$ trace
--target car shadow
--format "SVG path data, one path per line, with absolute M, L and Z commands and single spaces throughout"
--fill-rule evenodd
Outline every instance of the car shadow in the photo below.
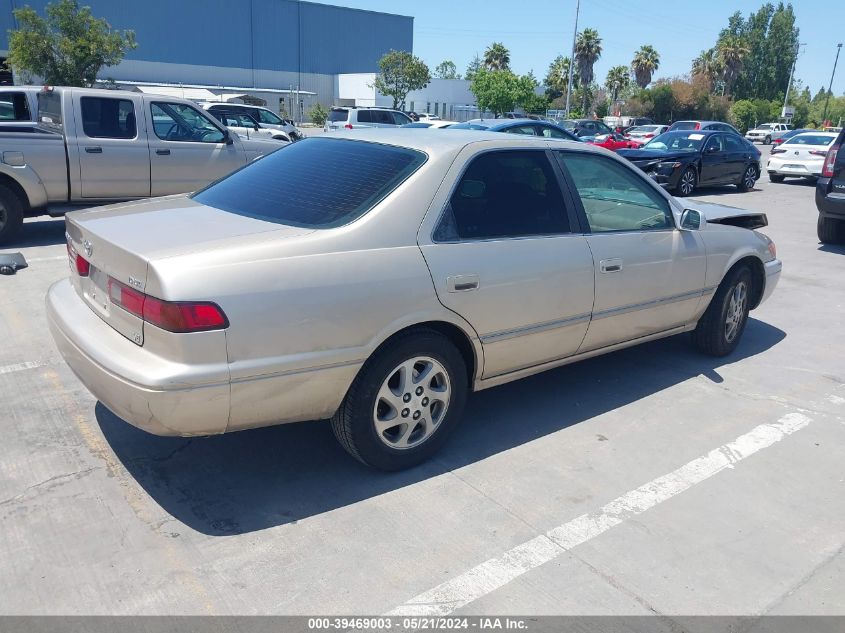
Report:
M 780 186 L 782 185 L 791 186 L 795 186 L 807 188 L 815 188 L 816 184 L 816 180 L 812 178 L 806 177 L 795 177 L 791 178 L 785 178 L 782 182 L 778 183 L 769 183 L 771 184 Z
M 839 254 L 841 255 L 845 255 L 845 245 L 820 244 L 817 250 L 822 252 Z
M 699 375 L 720 383 L 719 367 L 765 352 L 786 337 L 784 331 L 750 318 L 740 347 L 730 356 L 715 360 L 692 351 L 688 335 L 679 335 L 559 368 L 471 396 L 463 420 L 436 458 L 405 472 L 383 473 L 360 465 L 339 447 L 326 421 L 284 425 L 203 438 L 170 438 L 154 436 L 130 426 L 98 403 L 94 412 L 104 436 L 126 469 L 164 510 L 189 527 L 206 535 L 229 535 L 246 533 L 297 521 L 377 496 L 467 465 L 611 411 Z
M 716 196 L 730 194 L 750 194 L 762 192 L 762 190 L 757 183 L 755 187 L 745 192 L 740 192 L 735 185 L 703 186 L 697 187 L 691 196 L 694 197 L 705 195 L 710 196 Z
M 64 218 L 45 218 L 43 219 L 25 221 L 18 236 L 9 244 L 5 247 L 11 249 L 31 247 L 47 246 L 65 243 L 65 225 Z

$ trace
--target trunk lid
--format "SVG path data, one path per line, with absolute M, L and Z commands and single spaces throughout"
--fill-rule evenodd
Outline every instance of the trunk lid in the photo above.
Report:
M 109 278 L 143 293 L 146 288 L 149 264 L 152 260 L 209 249 L 246 236 L 274 232 L 280 236 L 291 237 L 304 235 L 314 230 L 286 226 L 233 214 L 198 203 L 182 195 L 68 213 L 66 217 L 66 227 L 72 282 L 78 294 L 99 317 L 124 336 L 139 345 L 144 344 L 144 321 L 110 301 Z M 75 252 L 91 265 L 87 276 L 79 275 L 73 256 Z M 178 300 L 172 297 L 158 297 L 163 299 Z

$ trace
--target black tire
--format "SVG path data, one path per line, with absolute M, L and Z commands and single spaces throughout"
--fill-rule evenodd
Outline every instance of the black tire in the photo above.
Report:
M 20 231 L 23 221 L 23 204 L 17 194 L 11 189 L 4 185 L 0 185 L 0 245 L 6 244 L 12 241 Z
M 769 178 L 770 182 L 777 183 L 781 183 L 784 181 L 785 177 L 784 175 L 774 174 L 769 173 Z
M 409 468 L 428 459 L 441 448 L 461 417 L 469 391 L 466 365 L 460 352 L 450 340 L 438 332 L 425 328 L 419 328 L 403 333 L 384 346 L 366 362 L 349 389 L 340 407 L 331 420 L 333 432 L 343 448 L 362 463 L 381 470 L 392 471 Z M 430 435 L 416 446 L 400 449 L 389 446 L 376 429 L 374 418 L 379 390 L 401 364 L 416 357 L 427 357 L 436 361 L 445 369 L 451 393 L 443 416 Z M 397 430 L 404 424 L 397 416 Z M 391 431 L 382 431 L 383 437 Z M 413 400 L 409 407 L 414 407 Z
M 752 165 L 747 165 L 744 170 L 739 182 L 736 185 L 740 192 L 746 192 L 753 189 L 758 176 L 756 168 Z
M 688 166 L 682 173 L 679 178 L 675 191 L 677 196 L 684 197 L 691 195 L 696 189 L 698 181 L 698 174 L 693 166 Z
M 819 215 L 817 223 L 817 233 L 819 241 L 825 244 L 832 244 L 836 245 L 845 243 L 845 221 L 840 220 Z
M 768 145 L 771 144 L 771 136 L 766 136 L 764 139 L 763 143 L 764 145 Z
M 750 269 L 743 265 L 732 270 L 723 280 L 716 293 L 693 333 L 693 342 L 700 351 L 711 356 L 720 357 L 730 354 L 737 346 L 747 323 L 752 287 L 752 275 Z M 744 301 L 736 328 L 731 339 L 728 335 L 728 322 L 729 310 L 732 306 L 731 299 L 739 285 L 744 283 Z

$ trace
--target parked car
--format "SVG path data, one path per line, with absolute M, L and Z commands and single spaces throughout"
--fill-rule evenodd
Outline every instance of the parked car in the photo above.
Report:
M 817 132 L 818 130 L 810 128 L 801 128 L 797 129 L 790 130 L 779 137 L 772 139 L 772 145 L 777 146 L 788 140 L 798 134 L 809 132 Z
M 772 293 L 782 269 L 771 240 L 752 229 L 766 225 L 764 214 L 697 201 L 681 204 L 624 160 L 586 144 L 498 133 L 363 129 L 338 138 L 328 135 L 288 145 L 195 194 L 69 214 L 67 228 L 71 275 L 50 288 L 47 299 L 48 323 L 61 355 L 102 404 L 131 424 L 161 435 L 206 435 L 281 423 L 330 418 L 336 438 L 357 460 L 386 471 L 412 466 L 433 455 L 457 424 L 469 393 L 627 346 L 687 331 L 706 354 L 725 356 L 738 346 L 750 312 Z
M 771 182 L 782 182 L 786 176 L 819 178 L 821 175 L 824 163 L 829 147 L 837 138 L 837 134 L 821 132 L 810 132 L 796 135 L 779 146 L 771 149 L 770 156 L 766 168 Z
M 303 134 L 290 119 L 285 119 L 268 108 L 264 107 L 245 104 L 210 102 L 205 102 L 200 104 L 206 110 L 219 119 L 219 113 L 225 113 L 247 115 L 256 120 L 262 127 L 272 130 L 278 130 L 284 136 L 283 140 L 294 141 L 302 139 Z
M 418 121 L 437 121 L 441 120 L 440 116 L 427 113 L 420 113 L 418 116 Z
M 560 126 L 576 135 L 580 138 L 593 137 L 600 135 L 612 133 L 614 131 L 601 120 L 587 119 L 566 119 L 559 122 Z
M 669 126 L 666 125 L 650 124 L 648 125 L 641 125 L 630 128 L 625 132 L 625 135 L 632 140 L 639 141 L 642 145 L 651 139 L 667 131 Z
M 745 135 L 746 139 L 752 142 L 758 141 L 765 145 L 771 144 L 773 140 L 781 137 L 788 132 L 789 132 L 792 126 L 784 123 L 765 123 L 747 131 Z
M 685 120 L 675 122 L 671 124 L 668 131 L 685 130 L 710 130 L 717 131 L 732 132 L 740 136 L 742 136 L 736 128 L 727 123 L 718 121 L 696 120 Z
M 411 120 L 412 122 L 416 122 L 420 120 L 419 116 L 416 112 L 410 111 L 403 111 L 403 113 L 407 115 Z
M 520 134 L 579 141 L 581 140 L 577 136 L 557 125 L 548 122 L 529 119 L 475 119 L 449 126 L 450 130 L 468 129 L 470 130 L 503 132 L 513 134 Z
M 406 124 L 401 127 L 406 128 L 416 128 L 423 129 L 427 128 L 438 129 L 445 129 L 457 124 L 455 121 L 447 121 L 437 119 L 439 120 L 423 120 Z
M 222 124 L 232 131 L 247 139 L 258 138 L 269 139 L 286 142 L 290 142 L 290 137 L 278 129 L 269 129 L 264 127 L 249 115 L 223 112 L 218 111 L 215 116 Z
M 627 125 L 623 126 L 622 131 L 623 134 L 627 135 L 630 130 L 636 127 L 647 125 L 653 125 L 655 124 L 654 120 L 648 117 L 630 117 L 628 120 Z
M 587 143 L 598 146 L 603 147 L 612 151 L 616 151 L 620 149 L 628 149 L 640 147 L 641 143 L 634 140 L 629 139 L 618 133 L 613 133 L 597 136 L 586 141 Z
M 24 216 L 60 215 L 70 208 L 193 191 L 231 172 L 257 157 L 278 149 L 281 144 L 277 141 L 244 139 L 229 131 L 193 102 L 178 98 L 110 90 L 57 87 L 39 91 L 37 95 L 38 124 L 19 125 L 12 129 L 0 129 L 1 160 L 0 165 L 0 243 L 9 243 L 20 230 Z
M 845 151 L 841 151 L 845 143 L 845 131 L 840 131 L 835 141 L 830 145 L 823 164 L 821 175 L 816 184 L 815 202 L 819 215 L 817 226 L 818 237 L 821 242 L 827 244 L 845 244 Z
M 760 151 L 737 134 L 706 130 L 695 131 L 669 131 L 653 139 L 639 149 L 619 150 L 619 155 L 631 161 L 649 175 L 659 184 L 681 196 L 689 196 L 700 186 L 735 184 L 740 191 L 747 191 L 753 188 L 760 175 Z
M 381 127 L 397 127 L 412 122 L 411 118 L 403 112 L 386 108 L 368 107 L 332 107 L 324 127 L 325 132 L 347 129 Z

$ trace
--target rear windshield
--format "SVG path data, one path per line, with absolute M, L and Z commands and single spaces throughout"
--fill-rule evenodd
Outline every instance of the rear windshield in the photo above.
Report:
M 329 228 L 346 224 L 365 214 L 424 163 L 427 156 L 419 151 L 367 142 L 339 139 L 311 138 L 294 143 L 272 153 L 206 188 L 192 197 L 199 202 L 232 213 L 281 224 L 311 228 Z
M 835 136 L 829 135 L 805 134 L 796 135 L 783 144 L 786 145 L 817 145 L 826 146 L 831 144 L 835 138 Z
M 685 122 L 678 122 L 673 124 L 672 127 L 673 131 L 676 130 L 693 130 L 697 128 L 698 123 L 694 121 L 689 121 Z
M 332 122 L 346 121 L 348 117 L 348 110 L 340 109 L 332 109 L 329 114 L 328 120 Z

